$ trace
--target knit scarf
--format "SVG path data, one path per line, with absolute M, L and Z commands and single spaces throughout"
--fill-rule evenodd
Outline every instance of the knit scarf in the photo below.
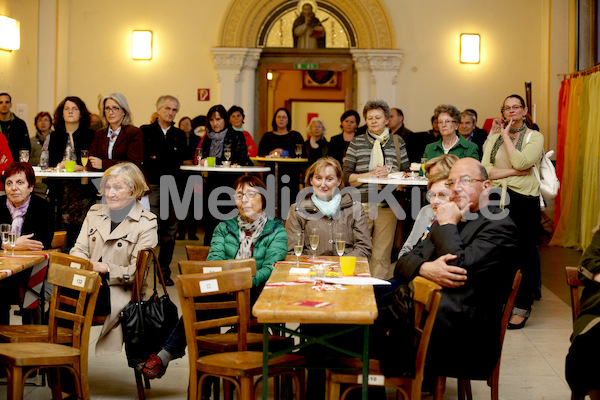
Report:
M 319 211 L 323 213 L 326 217 L 331 218 L 335 215 L 339 208 L 341 201 L 342 196 L 338 193 L 333 196 L 329 201 L 321 199 L 313 193 L 311 199 Z
M 386 127 L 383 133 L 376 135 L 367 130 L 367 133 L 372 140 L 374 140 L 370 158 L 369 171 L 374 170 L 378 166 L 383 166 L 385 162 L 384 163 L 383 146 L 387 141 L 390 137 L 389 129 Z
M 502 145 L 503 143 L 503 139 L 502 135 L 499 135 L 493 145 L 492 150 L 490 156 L 490 163 L 493 164 L 495 163 L 495 158 L 499 149 Z M 527 129 L 525 129 L 519 136 L 519 137 L 516 144 L 515 143 L 515 147 L 518 151 L 522 150 L 524 138 L 527 131 Z
M 252 249 L 258 238 L 262 232 L 267 221 L 267 216 L 263 211 L 257 219 L 252 222 L 248 222 L 242 215 L 238 215 L 237 219 L 239 228 L 239 237 L 240 245 L 237 253 L 235 259 L 252 258 Z M 250 236 L 246 235 L 251 232 Z
M 208 133 L 208 136 L 211 140 L 211 144 L 209 152 L 209 157 L 221 157 L 223 151 L 223 147 L 224 139 L 227 133 L 228 129 L 227 128 L 220 132 L 214 132 L 212 131 Z
M 24 220 L 24 216 L 26 215 L 31 199 L 30 195 L 27 200 L 19 207 L 15 207 L 12 203 L 7 197 L 6 204 L 11 216 L 12 220 L 11 232 L 17 234 L 17 238 L 21 236 L 22 228 Z

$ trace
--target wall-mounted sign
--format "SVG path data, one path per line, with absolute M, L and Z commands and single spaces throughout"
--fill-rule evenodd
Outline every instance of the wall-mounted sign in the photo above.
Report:
M 198 101 L 210 101 L 210 89 L 198 89 Z

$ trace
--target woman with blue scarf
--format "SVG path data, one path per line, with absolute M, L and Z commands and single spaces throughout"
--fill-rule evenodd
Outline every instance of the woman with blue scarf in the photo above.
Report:
M 309 237 L 308 233 L 313 227 L 318 229 L 320 239 L 316 254 L 324 256 L 337 256 L 335 245 L 335 233 L 344 233 L 346 247 L 345 256 L 371 257 L 371 242 L 366 215 L 359 199 L 355 202 L 348 193 L 340 193 L 340 188 L 343 188 L 342 175 L 342 170 L 338 161 L 331 157 L 324 157 L 312 164 L 306 173 L 306 188 L 310 185 L 312 189 L 303 201 L 292 205 L 286 223 L 286 230 L 288 234 L 288 246 L 289 254 L 293 254 L 294 246 L 294 233 L 305 232 L 304 238 L 305 254 L 310 254 Z

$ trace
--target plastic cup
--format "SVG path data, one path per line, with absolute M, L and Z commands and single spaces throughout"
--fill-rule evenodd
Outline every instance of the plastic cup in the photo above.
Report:
M 65 168 L 66 172 L 74 172 L 75 167 L 76 163 L 76 161 L 65 161 Z
M 207 166 L 210 167 L 215 167 L 216 161 L 216 157 L 206 157 L 207 162 Z
M 350 276 L 354 275 L 354 273 L 356 262 L 356 257 L 354 256 L 343 256 L 341 257 L 340 258 L 340 265 L 343 277 L 344 276 Z
M 289 151 L 287 150 L 283 150 L 282 153 L 282 155 L 280 156 L 284 157 L 288 157 L 289 155 Z

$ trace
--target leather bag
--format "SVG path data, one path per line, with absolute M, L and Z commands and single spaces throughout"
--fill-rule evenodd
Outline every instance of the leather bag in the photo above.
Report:
M 134 299 L 120 312 L 120 318 L 128 363 L 130 367 L 135 368 L 138 364 L 146 361 L 150 355 L 158 353 L 165 343 L 178 321 L 178 311 L 176 306 L 169 297 L 155 250 L 150 249 L 154 262 L 154 286 L 152 295 L 146 300 L 141 300 L 141 289 L 143 282 L 136 278 L 134 285 L 135 294 Z M 157 289 L 157 282 L 158 278 L 163 288 L 163 295 L 159 296 Z

